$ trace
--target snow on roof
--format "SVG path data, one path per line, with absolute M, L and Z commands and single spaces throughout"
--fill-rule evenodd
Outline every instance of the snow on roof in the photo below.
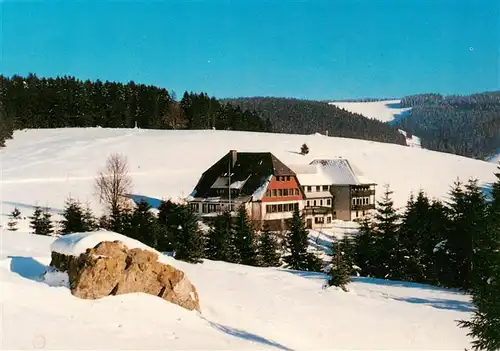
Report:
M 130 249 L 139 248 L 145 250 L 152 251 L 159 254 L 156 250 L 148 246 L 137 240 L 133 239 L 121 234 L 109 231 L 102 230 L 93 232 L 74 233 L 61 236 L 52 243 L 50 247 L 51 251 L 66 255 L 77 256 L 83 253 L 85 253 L 88 248 L 92 248 L 104 241 L 119 241 L 121 242 Z
M 309 164 L 307 165 L 294 165 L 289 167 L 295 172 L 300 185 L 304 186 L 327 185 L 332 184 L 328 176 L 324 173 L 322 169 L 316 165 Z
M 313 160 L 310 164 L 318 165 L 328 177 L 330 181 L 330 184 L 349 185 L 356 185 L 369 184 L 374 183 L 366 177 L 365 178 L 357 168 L 353 169 L 353 168 L 347 159 L 340 158 L 336 159 L 317 159 Z
M 273 177 L 272 173 L 271 175 L 268 176 L 261 186 L 256 189 L 256 190 L 252 195 L 252 200 L 255 201 L 261 200 L 264 196 L 266 192 L 268 185 L 272 179 Z

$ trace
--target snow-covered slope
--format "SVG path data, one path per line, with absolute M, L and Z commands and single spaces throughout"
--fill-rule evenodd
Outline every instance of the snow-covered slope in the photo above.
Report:
M 361 114 L 366 117 L 382 121 L 383 122 L 390 122 L 402 115 L 406 112 L 412 108 L 401 108 L 400 105 L 401 100 L 383 100 L 385 101 L 365 102 L 331 102 L 330 104 L 344 109 L 353 113 Z
M 446 196 L 450 186 L 457 177 L 466 180 L 470 177 L 477 177 L 483 182 L 494 181 L 495 164 L 448 154 L 396 145 L 352 139 L 329 137 L 318 135 L 296 135 L 206 130 L 202 131 L 171 131 L 130 129 L 70 128 L 16 131 L 14 137 L 0 153 L 1 166 L 0 195 L 2 216 L 0 220 L 5 224 L 7 215 L 16 205 L 21 211 L 23 216 L 30 216 L 34 205 L 47 206 L 56 212 L 63 209 L 65 200 L 70 195 L 84 202 L 88 201 L 96 212 L 101 208 L 93 189 L 95 175 L 105 164 L 106 158 L 113 152 L 120 152 L 127 156 L 134 184 L 132 193 L 159 198 L 177 198 L 189 195 L 203 172 L 231 149 L 243 151 L 270 151 L 287 164 L 308 163 L 315 158 L 345 157 L 366 176 L 379 184 L 377 192 L 380 196 L 383 184 L 389 183 L 394 193 L 395 206 L 404 206 L 410 192 L 424 188 L 432 198 Z M 304 157 L 297 153 L 304 142 L 309 146 L 310 153 Z
M 357 113 L 369 118 L 375 119 L 384 122 L 392 122 L 404 118 L 405 114 L 412 108 L 401 108 L 401 100 L 383 100 L 385 101 L 365 102 L 331 102 L 330 104 L 346 110 L 353 113 Z M 407 146 L 421 148 L 421 142 L 419 137 L 413 136 L 407 140 Z M 402 130 L 398 130 L 406 137 L 407 133 Z
M 302 350 L 351 349 L 366 350 L 426 350 L 463 349 L 470 346 L 466 330 L 456 327 L 456 320 L 469 318 L 472 307 L 468 296 L 456 292 L 423 285 L 359 278 L 355 278 L 348 293 L 333 288 L 323 289 L 324 275 L 269 268 L 256 268 L 211 261 L 196 265 L 175 261 L 175 265 L 186 272 L 199 291 L 202 314 L 191 312 L 156 297 L 144 294 L 129 294 L 95 300 L 81 300 L 71 295 L 65 286 L 52 286 L 38 278 L 50 260 L 50 248 L 53 238 L 21 233 L 0 231 L 0 268 L 2 319 L 0 342 L 2 349 L 109 349 L 218 350 L 255 349 Z

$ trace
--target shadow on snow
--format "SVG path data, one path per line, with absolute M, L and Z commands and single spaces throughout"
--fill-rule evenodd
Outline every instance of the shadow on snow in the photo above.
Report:
M 260 344 L 277 348 L 281 350 L 293 350 L 278 343 L 273 341 L 257 335 L 243 330 L 227 326 L 207 320 L 206 318 L 202 317 L 210 326 L 220 331 L 232 336 L 246 340 L 258 343 Z
M 395 300 L 411 303 L 427 305 L 438 309 L 451 310 L 463 312 L 470 312 L 474 311 L 473 305 L 469 302 L 450 299 L 428 298 L 406 297 L 390 297 Z
M 41 275 L 46 271 L 47 267 L 31 257 L 17 256 L 8 256 L 11 260 L 10 266 L 10 270 L 18 274 L 22 277 L 28 279 L 39 282 L 43 282 L 42 281 Z

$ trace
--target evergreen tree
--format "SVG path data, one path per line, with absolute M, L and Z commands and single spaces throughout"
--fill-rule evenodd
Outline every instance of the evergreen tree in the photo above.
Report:
M 130 229 L 125 231 L 125 235 L 140 241 L 149 246 L 155 248 L 157 245 L 155 235 L 155 228 L 156 220 L 154 215 L 151 211 L 151 206 L 145 201 L 141 201 L 134 210 L 130 220 Z
M 98 229 L 99 228 L 99 224 L 96 218 L 93 214 L 91 209 L 89 205 L 87 205 L 83 213 L 83 218 L 84 231 L 87 232 L 94 231 Z
M 205 255 L 208 259 L 222 261 L 231 262 L 235 262 L 235 251 L 232 240 L 233 236 L 232 220 L 229 212 L 224 212 L 224 213 L 216 217 L 214 224 L 208 233 L 206 240 Z
M 60 222 L 61 224 L 61 234 L 78 233 L 87 231 L 84 222 L 83 215 L 83 210 L 80 203 L 76 200 L 69 197 L 66 201 L 65 208 L 63 214 L 64 219 Z
M 176 244 L 174 257 L 177 259 L 193 263 L 200 263 L 204 252 L 203 237 L 198 227 L 197 218 L 195 214 L 187 205 L 179 205 L 175 211 L 178 218 L 179 225 L 175 229 L 175 233 L 174 235 Z
M 19 229 L 16 227 L 21 217 L 21 213 L 19 209 L 16 206 L 14 209 L 9 215 L 8 230 L 12 231 L 16 231 Z
M 422 190 L 420 190 L 415 200 L 412 196 L 408 202 L 400 229 L 400 251 L 404 254 L 403 267 L 403 279 L 406 281 L 411 281 L 423 283 L 435 283 L 435 277 L 433 264 L 434 260 L 433 250 L 435 246 L 439 241 L 438 233 L 433 230 L 433 216 L 431 216 L 431 204 L 429 200 Z
M 368 277 L 375 276 L 376 270 L 376 260 L 375 245 L 376 239 L 374 229 L 374 224 L 371 219 L 367 217 L 364 217 L 358 220 L 360 226 L 358 234 L 354 237 L 354 256 L 354 261 L 360 269 L 362 275 Z
M 377 277 L 387 279 L 397 280 L 403 278 L 402 266 L 403 264 L 403 256 L 400 251 L 401 247 L 399 240 L 399 226 L 398 224 L 399 216 L 394 208 L 391 196 L 393 192 L 390 190 L 388 185 L 386 185 L 382 200 L 377 202 L 377 210 L 375 216 L 376 232 L 375 250 L 376 248 L 376 263 L 375 272 Z
M 486 230 L 480 234 L 485 238 L 475 243 L 474 258 L 474 262 L 481 262 L 480 267 L 474 266 L 473 273 L 477 278 L 472 280 L 473 285 L 471 289 L 472 297 L 472 301 L 476 308 L 470 321 L 459 321 L 459 326 L 470 329 L 468 335 L 474 338 L 473 343 L 473 350 L 500 350 L 500 344 L 500 237 L 500 173 L 496 174 L 497 180 L 493 185 L 492 194 L 492 200 L 489 205 L 489 209 Z
M 475 243 L 481 240 L 482 233 L 485 229 L 486 215 L 486 205 L 485 200 L 477 184 L 477 180 L 470 180 L 465 187 L 465 192 L 460 181 L 455 182 L 451 192 L 451 200 L 448 205 L 450 209 L 450 229 L 447 233 L 444 250 L 448 253 L 448 269 L 444 284 L 448 286 L 468 290 L 471 286 L 473 277 L 472 273 L 473 265 L 473 254 Z M 480 265 L 480 261 L 475 263 Z
M 285 247 L 288 253 L 284 258 L 284 260 L 290 269 L 309 271 L 317 271 L 321 270 L 321 261 L 312 253 L 308 252 L 308 248 L 309 244 L 308 239 L 308 230 L 306 229 L 304 221 L 299 212 L 298 208 L 295 208 L 289 224 L 289 230 L 285 238 Z
M 330 272 L 330 278 L 327 283 L 331 286 L 336 286 L 341 288 L 345 291 L 347 291 L 346 286 L 351 280 L 349 275 L 352 268 L 351 259 L 347 256 L 350 254 L 344 250 L 349 248 L 349 243 L 348 238 L 343 244 L 337 241 L 332 244 L 332 266 Z
M 264 221 L 263 230 L 260 237 L 258 250 L 259 254 L 259 262 L 261 266 L 266 267 L 275 267 L 280 266 L 281 262 L 281 256 L 279 252 L 279 246 L 277 240 L 271 232 L 268 224 Z
M 301 147 L 301 154 L 304 155 L 308 154 L 309 152 L 309 146 L 308 148 L 307 144 L 304 143 Z
M 131 232 L 131 225 L 132 215 L 131 211 L 127 209 L 123 209 L 119 206 L 117 206 L 112 209 L 111 214 L 108 220 L 108 230 L 118 233 L 126 235 Z
M 258 262 L 257 258 L 257 254 L 254 228 L 252 226 L 249 219 L 244 205 L 239 207 L 234 228 L 234 245 L 237 251 L 238 255 L 239 263 L 246 265 L 256 266 Z
M 29 217 L 30 221 L 30 226 L 33 230 L 33 234 L 46 235 L 52 235 L 54 231 L 51 220 L 51 216 L 50 211 L 49 213 L 47 209 L 43 209 L 36 205 L 33 215 Z
M 52 222 L 52 214 L 48 211 L 47 207 L 43 212 L 42 217 L 41 224 L 41 233 L 39 234 L 46 235 L 53 235 L 54 233 L 54 228 Z
M 178 214 L 177 215 L 179 205 L 169 200 L 167 201 L 162 201 L 159 207 L 158 217 L 157 222 L 157 227 L 158 247 L 161 248 L 161 251 L 173 251 L 177 244 L 175 234 L 178 228 L 182 223 Z

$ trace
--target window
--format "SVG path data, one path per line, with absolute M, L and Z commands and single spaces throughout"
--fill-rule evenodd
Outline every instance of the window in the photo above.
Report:
M 311 186 L 307 186 L 307 192 L 312 192 L 312 190 Z
M 283 196 L 283 192 L 282 189 L 277 189 L 277 196 L 279 197 Z
M 320 207 L 321 206 L 323 206 L 323 200 L 319 200 Z
M 202 204 L 202 213 L 208 213 L 208 204 Z
M 266 212 L 269 213 L 272 211 L 272 205 L 266 205 Z
M 271 191 L 269 190 L 266 191 L 266 196 L 269 197 L 271 196 Z
M 328 186 L 327 185 L 323 185 L 322 188 L 323 191 L 328 191 Z
M 218 212 L 217 211 L 217 205 L 215 204 L 208 204 L 208 213 Z
M 324 217 L 315 217 L 315 223 L 318 224 L 323 224 L 324 222 Z
M 365 216 L 365 211 L 362 211 L 362 215 Z
M 199 203 L 191 203 L 190 205 L 191 209 L 195 212 L 199 212 Z
M 272 196 L 275 197 L 277 196 L 277 190 L 276 189 L 272 189 Z
M 352 205 L 356 205 L 356 200 L 354 197 L 352 200 Z
M 286 176 L 285 179 L 287 182 L 290 181 L 290 176 Z
M 299 190 L 300 189 L 295 188 L 297 189 L 294 189 L 294 192 L 297 197 L 300 193 Z
M 290 190 L 286 189 L 283 189 L 283 196 L 288 196 L 288 191 Z
M 321 191 L 321 187 L 320 186 L 316 186 L 316 192 L 320 192 Z
M 276 176 L 276 181 L 279 182 L 281 181 L 281 177 L 280 176 Z
M 298 203 L 294 203 L 294 207 L 293 205 L 294 210 L 298 210 L 299 206 L 299 204 Z
M 327 199 L 326 202 L 327 206 L 331 206 L 331 199 Z
M 310 201 L 308 199 L 307 201 L 307 205 L 309 208 L 310 204 Z
M 359 214 L 357 210 L 355 214 L 356 218 L 360 217 L 359 216 Z
M 331 222 L 331 218 L 329 215 L 327 218 L 327 223 L 330 224 Z
M 316 200 L 313 200 L 313 206 L 316 207 L 317 205 L 317 204 Z
M 283 205 L 282 204 L 278 204 L 277 207 L 277 212 L 283 212 Z

